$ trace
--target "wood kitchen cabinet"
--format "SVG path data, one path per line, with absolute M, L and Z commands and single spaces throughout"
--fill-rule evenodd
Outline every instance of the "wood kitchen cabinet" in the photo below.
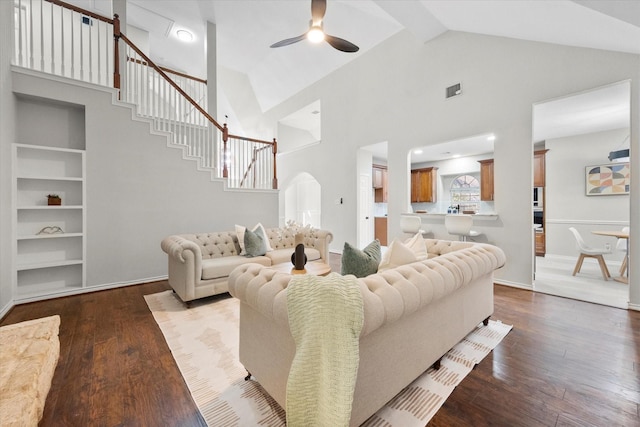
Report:
M 534 187 L 545 187 L 545 155 L 548 150 L 540 150 L 534 152 Z
M 375 238 L 379 240 L 382 246 L 387 246 L 387 217 L 374 217 L 374 228 Z
M 535 248 L 536 256 L 544 256 L 546 251 L 545 244 L 545 233 L 543 232 L 535 232 Z
M 411 203 L 427 202 L 432 203 L 437 201 L 437 168 L 435 167 L 416 169 L 411 171 Z
M 480 171 L 480 197 L 481 201 L 494 201 L 494 159 L 488 159 L 479 161 L 481 170 Z
M 373 165 L 372 172 L 372 177 L 374 192 L 374 202 L 379 203 L 386 203 L 388 198 L 387 196 L 388 192 L 388 180 L 387 167 L 378 165 Z

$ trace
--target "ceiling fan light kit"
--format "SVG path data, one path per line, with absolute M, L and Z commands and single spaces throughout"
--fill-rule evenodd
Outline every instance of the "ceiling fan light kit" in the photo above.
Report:
M 325 34 L 323 30 L 321 25 L 319 26 L 314 26 L 312 25 L 310 29 L 306 34 L 307 39 L 311 42 L 316 44 L 321 42 L 325 40 Z
M 313 43 L 319 43 L 324 40 L 336 49 L 345 52 L 357 52 L 360 48 L 349 41 L 333 36 L 326 34 L 323 29 L 323 25 L 322 21 L 326 11 L 326 0 L 312 0 L 311 3 L 312 18 L 310 22 L 310 28 L 306 33 L 299 36 L 283 40 L 273 44 L 269 47 L 275 48 L 289 45 L 300 41 L 306 38 Z

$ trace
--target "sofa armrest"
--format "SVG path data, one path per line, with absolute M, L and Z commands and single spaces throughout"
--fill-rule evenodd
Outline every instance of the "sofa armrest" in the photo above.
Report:
M 311 240 L 311 246 L 319 251 L 321 258 L 324 263 L 329 264 L 329 245 L 333 240 L 333 236 L 331 232 L 327 230 L 313 230 L 313 236 Z
M 161 245 L 162 250 L 168 254 L 168 280 L 170 285 L 183 301 L 189 301 L 195 298 L 195 288 L 202 278 L 202 255 L 200 247 L 194 242 L 178 235 L 172 235 L 162 240 Z

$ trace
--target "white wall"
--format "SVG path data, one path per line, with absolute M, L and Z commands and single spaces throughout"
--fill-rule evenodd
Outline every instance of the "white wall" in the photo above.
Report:
M 356 242 L 356 193 L 357 189 L 356 150 L 360 147 L 383 140 L 388 140 L 389 194 L 388 208 L 390 239 L 399 234 L 399 217 L 409 204 L 408 153 L 411 148 L 483 133 L 495 133 L 495 209 L 501 217 L 490 229 L 490 240 L 505 250 L 508 258 L 507 265 L 496 273 L 499 281 L 517 286 L 531 287 L 533 243 L 531 201 L 532 173 L 532 105 L 537 102 L 627 79 L 638 79 L 639 55 L 569 47 L 457 32 L 448 32 L 424 45 L 403 31 L 268 112 L 265 118 L 272 123 L 319 98 L 323 104 L 322 143 L 286 157 L 279 165 L 279 176 L 285 177 L 307 170 L 317 177 L 323 189 L 323 225 L 335 234 L 331 250 L 339 250 L 345 241 Z M 461 81 L 465 89 L 463 95 L 452 99 L 444 99 L 445 87 Z M 345 204 L 339 207 L 329 202 L 339 195 L 345 196 Z M 632 134 L 632 146 L 638 147 L 638 136 Z
M 113 92 L 102 88 L 76 86 L 59 77 L 53 80 L 36 75 L 13 73 L 13 88 L 15 93 L 45 99 L 56 99 L 84 107 L 84 122 L 87 156 L 87 263 L 87 285 L 98 287 L 141 282 L 167 275 L 167 256 L 160 248 L 160 241 L 170 234 L 233 230 L 235 223 L 251 226 L 260 221 L 267 227 L 277 227 L 277 193 L 272 191 L 224 191 L 222 180 L 212 182 L 209 172 L 199 172 L 195 162 L 182 159 L 182 150 L 167 147 L 167 136 L 150 134 L 150 125 L 146 122 L 132 120 L 132 110 L 128 107 L 113 105 Z M 32 102 L 20 102 L 17 112 L 17 126 L 22 133 L 41 141 L 48 128 L 32 126 L 44 110 L 48 111 L 44 121 L 64 115 L 65 111 L 55 111 L 55 104 Z M 74 135 L 81 128 L 75 115 L 71 114 L 68 135 Z M 10 159 L 3 158 L 2 171 L 11 170 Z M 7 139 L 2 142 L 2 151 L 7 150 L 13 141 Z
M 15 139 L 14 118 L 14 98 L 11 91 L 12 85 L 12 75 L 10 69 L 10 63 L 13 52 L 13 19 L 14 3 L 9 1 L 0 1 L 0 317 L 12 306 L 11 253 L 12 249 L 11 240 L 11 168 L 9 167 L 11 159 L 11 147 L 10 142 Z
M 545 192 L 546 236 L 546 254 L 576 257 L 575 241 L 567 228 L 575 226 L 589 245 L 603 247 L 606 241 L 615 246 L 615 239 L 591 234 L 592 230 L 619 230 L 629 223 L 629 195 L 590 196 L 585 195 L 585 167 L 610 163 L 607 157 L 610 151 L 617 149 L 629 134 L 630 130 L 627 128 L 610 131 L 546 140 L 545 147 L 548 151 L 545 160 L 546 182 Z M 620 261 L 620 254 L 616 253 L 605 257 L 609 260 Z

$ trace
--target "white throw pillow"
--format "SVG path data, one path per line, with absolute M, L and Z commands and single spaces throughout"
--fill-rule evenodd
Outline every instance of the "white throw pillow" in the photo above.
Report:
M 394 239 L 388 249 L 384 254 L 378 269 L 378 272 L 380 272 L 400 266 L 418 261 L 417 257 L 413 250 L 397 239 Z
M 417 260 L 423 260 L 428 259 L 428 254 L 427 250 L 426 243 L 422 234 L 418 233 L 413 237 L 408 239 L 403 243 L 412 250 L 416 256 Z
M 246 227 L 235 224 L 235 230 L 237 237 L 241 250 L 239 255 L 245 255 L 246 253 L 244 243 L 244 236 Z M 273 249 L 270 244 L 270 242 L 264 227 L 261 223 L 258 223 L 250 230 L 254 232 L 259 228 L 261 229 L 262 233 L 266 240 L 266 251 L 272 251 Z

